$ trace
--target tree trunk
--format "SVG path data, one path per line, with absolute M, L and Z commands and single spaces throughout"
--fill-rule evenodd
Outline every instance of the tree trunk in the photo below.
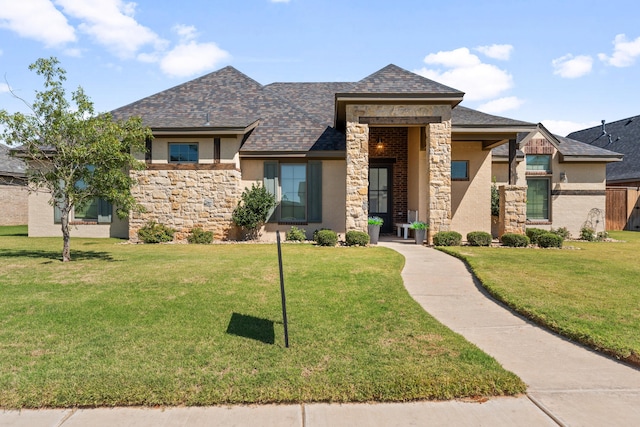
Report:
M 70 250 L 70 242 L 69 219 L 69 213 L 70 209 L 66 206 L 62 209 L 61 216 L 61 227 L 63 236 L 63 240 L 62 261 L 67 262 L 71 261 Z

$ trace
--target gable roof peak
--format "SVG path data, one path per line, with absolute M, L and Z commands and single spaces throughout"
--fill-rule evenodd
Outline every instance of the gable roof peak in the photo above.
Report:
M 410 93 L 415 94 L 433 94 L 454 96 L 462 98 L 464 92 L 458 90 L 447 86 L 402 68 L 394 64 L 390 64 L 357 82 L 348 93 L 387 93 L 406 94 Z

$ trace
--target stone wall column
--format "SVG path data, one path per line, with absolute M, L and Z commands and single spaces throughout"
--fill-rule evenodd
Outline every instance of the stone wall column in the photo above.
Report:
M 346 178 L 346 231 L 355 230 L 366 232 L 368 223 L 368 201 L 369 157 L 368 149 L 369 131 L 368 125 L 355 122 L 347 122 L 346 131 L 346 165 L 347 169 Z
M 451 212 L 451 121 L 447 120 L 440 123 L 429 124 L 426 128 L 427 164 L 427 195 L 426 199 L 427 211 L 427 221 L 429 225 L 428 243 L 432 244 L 433 235 L 440 231 L 450 231 L 452 213 Z
M 499 187 L 500 206 L 499 223 L 499 237 L 506 233 L 512 233 L 526 235 L 526 207 L 527 197 L 526 199 L 527 190 L 527 186 L 503 185 Z

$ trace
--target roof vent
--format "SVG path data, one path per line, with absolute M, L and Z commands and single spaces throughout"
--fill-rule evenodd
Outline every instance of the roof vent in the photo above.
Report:
M 210 126 L 210 117 L 208 111 L 206 114 L 206 121 L 205 126 Z
M 605 120 L 601 120 L 602 135 L 606 135 L 607 134 L 606 129 Z

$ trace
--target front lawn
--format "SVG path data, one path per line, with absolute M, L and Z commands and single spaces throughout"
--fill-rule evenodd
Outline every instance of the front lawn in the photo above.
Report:
M 640 232 L 610 232 L 611 236 L 621 242 L 565 242 L 565 247 L 572 245 L 575 249 L 493 248 L 463 247 L 441 249 L 466 260 L 485 287 L 496 297 L 526 316 L 570 338 L 634 364 L 640 365 L 640 264 L 638 260 L 640 252 Z
M 132 245 L 113 240 L 71 238 L 72 263 L 60 263 L 61 239 L 24 237 L 24 232 L 0 232 L 0 408 L 135 405 L 207 405 L 229 403 L 305 402 L 314 401 L 400 401 L 523 393 L 525 386 L 516 376 L 503 370 L 494 360 L 434 320 L 413 301 L 403 287 L 400 274 L 404 258 L 386 248 L 323 248 L 302 244 L 283 245 L 291 348 L 284 348 L 276 247 L 269 244 L 177 245 Z

